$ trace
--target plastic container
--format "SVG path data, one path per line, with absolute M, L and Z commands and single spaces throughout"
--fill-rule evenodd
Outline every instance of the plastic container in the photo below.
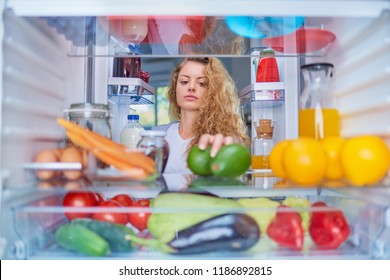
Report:
M 201 203 L 197 200 L 189 200 L 184 197 L 185 191 L 173 193 L 176 198 L 167 204 L 153 204 L 150 208 L 128 207 L 63 207 L 62 202 L 67 190 L 49 192 L 47 196 L 15 206 L 13 212 L 12 225 L 17 233 L 18 240 L 14 242 L 16 258 L 23 259 L 86 259 L 87 255 L 77 251 L 64 248 L 56 242 L 55 233 L 58 228 L 68 223 L 66 213 L 83 213 L 92 216 L 96 213 L 111 213 L 111 215 L 125 215 L 142 212 L 161 215 L 155 227 L 160 225 L 166 231 L 177 233 L 192 226 L 196 220 L 203 221 L 220 213 L 243 214 L 245 209 L 241 204 L 249 208 L 244 212 L 255 219 L 261 230 L 258 242 L 249 248 L 241 248 L 233 245 L 245 243 L 250 240 L 238 236 L 234 242 L 226 242 L 222 238 L 223 247 L 217 250 L 210 251 L 210 247 L 219 244 L 207 243 L 211 236 L 204 231 L 205 241 L 198 239 L 197 251 L 192 254 L 171 254 L 157 246 L 135 246 L 129 249 L 116 250 L 112 247 L 111 253 L 97 258 L 116 259 L 180 259 L 184 258 L 219 259 L 273 259 L 277 258 L 286 259 L 389 259 L 388 242 L 385 233 L 385 208 L 338 192 L 338 190 L 316 189 L 279 189 L 275 197 L 275 190 L 268 191 L 259 186 L 231 186 L 219 187 L 205 187 L 207 197 L 212 199 L 218 197 L 224 200 L 221 204 Z M 336 213 L 343 213 L 350 230 L 349 236 L 337 247 L 331 249 L 315 244 L 308 229 L 310 217 L 313 213 Z M 297 205 L 278 210 L 279 212 L 301 214 L 304 233 L 303 245 L 301 250 L 291 249 L 273 240 L 265 229 L 275 220 L 278 204 L 293 205 L 295 200 Z M 90 191 L 99 192 L 108 200 L 118 194 L 127 194 L 136 198 L 153 199 L 168 193 L 163 189 L 136 184 L 109 188 L 89 188 Z M 322 201 L 331 207 L 309 207 L 317 201 Z M 148 236 L 155 239 L 154 232 L 147 229 L 140 236 Z M 116 232 L 111 232 L 113 237 L 120 235 Z M 289 223 L 287 218 L 280 224 Z M 132 230 L 130 222 L 125 225 Z M 187 190 L 194 193 L 197 188 Z M 241 224 L 245 234 L 247 228 Z M 212 231 L 217 234 L 222 231 Z M 215 195 L 210 197 L 210 192 Z
M 139 115 L 129 115 L 127 116 L 128 122 L 122 130 L 120 134 L 120 143 L 132 149 L 136 148 L 138 143 L 141 139 L 141 132 L 145 130 L 143 126 L 139 123 Z
M 169 143 L 165 140 L 166 132 L 164 131 L 145 130 L 140 133 L 142 138 L 137 147 L 141 149 L 145 149 L 144 153 L 154 159 L 156 165 L 157 175 L 160 176 L 164 169 L 168 160 L 169 152 Z
M 271 49 L 265 49 L 260 52 L 260 56 L 261 56 L 260 60 L 258 64 L 256 76 L 256 82 L 279 82 L 280 80 L 278 66 L 274 51 Z

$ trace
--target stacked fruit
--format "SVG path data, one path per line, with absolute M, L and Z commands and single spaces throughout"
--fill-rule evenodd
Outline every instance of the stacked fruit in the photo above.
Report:
M 302 138 L 280 141 L 273 149 L 270 154 L 270 165 L 274 175 L 300 185 L 305 185 L 330 184 L 337 181 L 359 187 L 376 184 L 383 180 L 390 168 L 390 152 L 386 144 L 382 138 L 370 135 L 363 135 L 346 139 L 341 137 L 327 137 L 317 141 L 317 140 L 309 138 Z
M 198 175 L 205 176 L 230 177 L 236 177 L 245 173 L 251 164 L 251 158 L 249 150 L 245 146 L 236 143 L 236 144 L 225 145 L 219 150 L 215 157 L 211 157 L 210 152 L 211 149 L 209 145 L 205 150 L 200 150 L 198 146 L 193 146 L 190 150 L 187 159 L 187 164 L 191 171 Z

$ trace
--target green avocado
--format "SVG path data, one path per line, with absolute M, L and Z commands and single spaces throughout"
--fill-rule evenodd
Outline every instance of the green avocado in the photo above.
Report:
M 243 145 L 235 143 L 235 144 L 226 145 L 222 147 L 214 158 L 211 158 L 210 163 L 211 171 L 213 175 L 221 177 L 236 177 L 241 175 L 245 173 L 251 164 L 251 156 L 249 150 Z
M 210 158 L 211 160 L 210 151 L 210 146 L 208 146 L 205 150 L 201 150 L 198 146 L 193 146 L 190 150 L 187 159 L 188 168 L 194 173 L 198 175 L 204 176 L 208 176 L 212 175 L 210 167 Z

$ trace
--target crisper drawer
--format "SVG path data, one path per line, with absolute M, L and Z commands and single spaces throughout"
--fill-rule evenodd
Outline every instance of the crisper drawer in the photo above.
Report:
M 385 208 L 346 196 L 334 190 L 320 189 L 295 189 L 273 191 L 249 189 L 236 186 L 230 188 L 230 195 L 236 190 L 239 196 L 223 195 L 225 190 L 207 191 L 171 191 L 156 189 L 140 192 L 125 187 L 95 188 L 85 189 L 94 194 L 99 192 L 107 202 L 120 193 L 134 198 L 132 204 L 113 205 L 84 207 L 72 207 L 67 200 L 73 193 L 81 201 L 83 197 L 79 190 L 63 190 L 52 193 L 45 198 L 13 208 L 14 226 L 23 244 L 23 254 L 19 256 L 28 259 L 79 259 L 102 258 L 149 259 L 304 259 L 386 259 L 390 257 L 388 252 L 389 244 L 380 237 L 386 234 L 385 221 Z M 133 203 L 140 200 L 149 201 L 146 205 Z M 106 220 L 117 221 L 120 225 L 108 222 Z

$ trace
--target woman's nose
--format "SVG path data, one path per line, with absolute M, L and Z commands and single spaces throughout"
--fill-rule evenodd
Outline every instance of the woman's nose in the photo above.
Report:
M 189 83 L 189 87 L 188 90 L 191 91 L 195 91 L 195 83 Z

